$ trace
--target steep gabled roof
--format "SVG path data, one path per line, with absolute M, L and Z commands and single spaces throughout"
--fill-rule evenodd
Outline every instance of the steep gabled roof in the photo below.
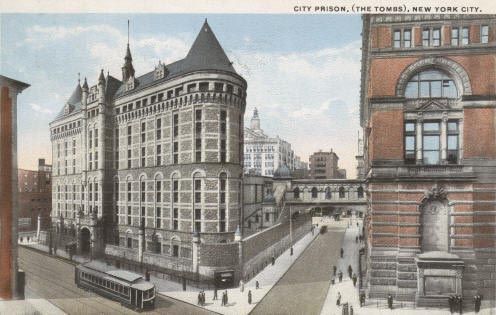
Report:
M 236 73 L 231 63 L 210 27 L 206 20 L 203 25 L 184 61 L 186 68 L 191 71 L 196 70 L 222 70 Z
M 206 20 L 185 58 L 166 65 L 168 73 L 164 78 L 156 80 L 154 77 L 154 71 L 149 72 L 136 78 L 135 84 L 135 88 L 127 92 L 123 83 L 116 93 L 116 97 L 141 90 L 157 82 L 167 81 L 181 75 L 190 72 L 202 70 L 214 70 L 225 71 L 237 74 L 235 70 L 213 32 Z

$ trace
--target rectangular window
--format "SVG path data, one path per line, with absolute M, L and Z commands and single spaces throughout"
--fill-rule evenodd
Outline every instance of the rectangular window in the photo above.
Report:
M 190 93 L 194 92 L 196 88 L 196 84 L 190 84 L 188 85 L 187 86 L 187 92 Z
M 169 99 L 173 97 L 174 90 L 173 92 L 173 90 L 169 90 L 168 92 L 167 90 L 167 99 Z
M 132 197 L 131 190 L 132 185 L 129 181 L 127 184 L 127 201 L 130 202 L 131 202 L 132 198 L 131 200 Z
M 441 36 L 441 32 L 439 28 L 436 28 L 432 30 L 432 43 L 434 47 L 440 46 Z
M 93 169 L 92 168 L 92 154 L 90 151 L 89 156 L 89 170 Z
M 156 184 L 156 202 L 161 202 L 161 181 L 157 181 Z
M 231 93 L 232 95 L 233 91 L 233 86 L 228 84 L 226 88 L 226 92 L 229 93 Z
M 225 232 L 225 227 L 226 227 L 225 223 L 226 217 L 225 208 L 224 210 L 223 208 L 219 210 L 219 221 L 220 219 L 219 226 L 219 232 Z
M 223 90 L 223 88 L 224 84 L 222 83 L 215 83 L 214 86 L 214 90 L 217 92 L 222 92 Z
M 173 162 L 174 164 L 178 164 L 178 150 L 179 144 L 176 140 L 173 144 Z
M 89 148 L 92 148 L 92 142 L 93 138 L 92 134 L 92 130 L 90 130 L 89 133 L 89 138 L 88 136 L 89 140 L 89 145 L 88 143 Z
M 177 97 L 181 95 L 183 91 L 183 87 L 179 87 L 175 89 L 175 96 Z
M 89 183 L 88 196 L 88 200 L 91 201 L 92 201 L 93 195 L 93 187 L 92 183 Z
M 422 45 L 426 47 L 430 46 L 430 29 L 423 29 L 422 34 Z
M 400 48 L 401 46 L 401 31 L 399 30 L 395 30 L 393 34 L 393 47 L 396 48 Z
M 132 127 L 130 126 L 128 126 L 127 133 L 127 139 L 128 145 L 131 145 L 132 139 L 132 134 L 131 136 L 132 131 Z
M 425 164 L 432 165 L 439 164 L 440 160 L 440 126 L 439 122 L 423 122 L 423 144 L 422 148 L 423 152 L 423 163 Z
M 222 110 L 220 113 L 220 131 L 221 135 L 225 135 L 226 133 L 226 121 L 227 115 L 226 111 Z
M 161 209 L 162 208 L 158 207 L 156 209 L 156 222 L 155 226 L 156 228 L 160 228 L 161 226 Z
M 95 169 L 98 169 L 98 152 L 95 152 L 95 157 L 94 161 Z
M 157 145 L 156 150 L 156 166 L 160 166 L 162 164 L 161 157 L 161 145 Z
M 141 150 L 141 167 L 145 167 L 146 157 L 145 155 L 146 151 L 145 147 L 142 147 Z
M 195 209 L 194 220 L 195 218 L 195 231 L 200 232 L 201 232 L 201 209 Z
M 128 206 L 127 211 L 127 224 L 129 225 L 133 224 L 131 222 L 131 215 L 132 211 L 131 210 L 131 206 Z M 128 247 L 130 247 L 129 245 Z
M 451 29 L 451 45 L 454 46 L 458 46 L 459 44 L 459 29 L 455 27 Z
M 179 182 L 178 180 L 174 180 L 173 183 L 173 202 L 178 202 L 179 200 L 179 191 L 178 193 L 179 187 Z
M 221 140 L 220 151 L 220 161 L 221 163 L 225 163 L 226 161 L 226 140 L 224 139 Z
M 194 184 L 194 192 L 195 190 L 194 201 L 196 203 L 201 203 L 201 180 L 199 179 L 195 179 Z
M 403 47 L 407 48 L 411 47 L 411 30 L 409 29 L 405 29 L 403 32 Z
M 98 129 L 95 129 L 94 135 L 95 137 L 94 144 L 95 142 L 95 147 L 99 146 L 98 145 Z
M 142 122 L 141 127 L 141 142 L 144 143 L 146 142 L 146 123 L 144 122 Z
M 173 251 L 172 253 L 173 257 L 179 257 L 179 246 L 177 245 L 173 245 Z
M 143 180 L 141 183 L 141 202 L 145 202 L 146 192 L 146 184 Z
M 201 163 L 201 145 L 202 139 L 201 141 L 202 133 L 202 110 L 198 108 L 195 112 L 195 162 L 199 163 L 200 161 Z
M 131 169 L 131 150 L 128 150 L 127 159 L 127 168 L 130 169 Z
M 469 27 L 464 27 L 462 28 L 461 41 L 462 45 L 468 45 L 469 43 Z
M 76 141 L 77 140 L 73 139 L 72 144 L 72 154 L 75 155 L 76 153 Z
M 156 124 L 156 140 L 160 140 L 161 138 L 161 119 L 157 119 Z
M 459 130 L 458 121 L 448 121 L 447 126 L 447 162 L 450 164 L 457 164 L 458 162 L 459 140 Z
M 487 25 L 482 25 L 481 28 L 481 43 L 485 44 L 488 43 L 489 35 L 489 26 Z
M 207 82 L 202 82 L 200 83 L 199 84 L 199 89 L 201 92 L 208 91 L 209 83 Z
M 73 164 L 72 162 L 73 166 L 72 164 L 73 168 L 72 173 L 75 174 L 76 172 L 76 161 L 77 160 L 73 159 Z
M 178 230 L 178 208 L 174 208 L 173 211 L 173 230 Z
M 179 132 L 179 116 L 177 113 L 173 115 L 173 135 L 174 137 L 178 137 Z
M 98 183 L 95 183 L 94 186 L 94 191 L 95 201 L 98 201 L 99 192 L 98 191 Z

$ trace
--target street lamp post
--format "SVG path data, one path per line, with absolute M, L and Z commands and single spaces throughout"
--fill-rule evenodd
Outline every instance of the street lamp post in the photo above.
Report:
M 289 208 L 290 216 L 290 232 L 289 230 L 290 234 L 290 254 L 292 257 L 293 253 L 293 245 L 292 228 L 292 208 L 290 204 Z

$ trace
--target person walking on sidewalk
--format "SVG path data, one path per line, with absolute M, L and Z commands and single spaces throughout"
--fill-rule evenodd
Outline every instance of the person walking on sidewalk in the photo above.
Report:
M 259 284 L 258 279 L 255 283 L 256 289 L 259 289 Z
M 388 294 L 387 300 L 388 306 L 388 307 L 391 311 L 393 308 L 393 298 L 391 294 Z
M 244 281 L 242 280 L 241 279 L 239 284 L 240 288 L 240 292 L 243 293 L 244 291 Z
M 340 284 L 342 282 L 343 274 L 340 270 L 338 274 L 339 280 Z
M 338 293 L 336 303 L 337 306 L 340 306 L 341 302 L 341 295 L 339 291 Z
M 248 292 L 248 304 L 251 304 L 252 300 L 252 294 L 250 289 Z
M 478 313 L 480 310 L 482 298 L 482 295 L 478 294 L 477 293 L 474 297 L 475 309 L 475 313 Z
M 357 280 L 357 276 L 354 272 L 352 276 L 353 286 L 356 287 Z
M 451 315 L 452 314 L 453 314 L 455 306 L 455 297 L 452 295 L 451 294 L 448 298 L 449 307 Z
M 350 264 L 348 267 L 348 275 L 350 279 L 352 276 L 352 268 Z
M 344 252 L 343 248 L 341 248 L 340 253 L 341 258 L 343 258 Z
M 333 266 L 333 275 L 336 276 L 336 272 L 337 268 L 334 264 Z
M 201 305 L 201 290 L 198 294 L 197 299 L 197 305 Z
M 225 306 L 225 292 L 222 292 L 221 305 L 221 306 Z
M 228 303 L 228 293 L 226 289 L 225 291 L 225 303 L 226 307 Z
M 214 291 L 213 300 L 217 300 L 218 298 L 218 294 L 217 287 L 214 287 Z

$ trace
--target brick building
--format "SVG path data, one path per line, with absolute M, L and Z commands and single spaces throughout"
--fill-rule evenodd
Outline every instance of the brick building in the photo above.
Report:
M 325 152 L 321 151 L 313 153 L 309 158 L 310 171 L 309 172 L 310 178 L 315 179 L 346 179 L 346 169 L 339 169 L 338 165 L 339 157 L 331 148 L 331 152 Z
M 17 95 L 29 86 L 28 84 L 0 75 L 0 197 L 0 299 L 5 299 L 18 298 L 23 296 L 23 284 L 19 282 L 17 256 L 17 223 L 17 206 L 18 208 L 17 196 Z
M 419 305 L 442 305 L 450 294 L 461 294 L 469 300 L 477 291 L 489 299 L 495 296 L 496 262 L 496 126 L 496 17 L 486 15 L 368 15 L 363 17 L 362 75 L 361 98 L 361 125 L 364 130 L 364 152 L 365 172 L 368 184 L 367 245 L 368 256 L 367 290 L 370 297 L 383 297 L 389 293 L 394 294 L 396 299 L 414 301 Z
M 38 170 L 30 170 L 18 169 L 18 213 L 19 231 L 34 231 L 37 227 L 38 215 L 41 215 L 41 228 L 44 229 L 48 228 L 51 209 L 51 165 L 46 164 L 44 159 L 38 159 Z

